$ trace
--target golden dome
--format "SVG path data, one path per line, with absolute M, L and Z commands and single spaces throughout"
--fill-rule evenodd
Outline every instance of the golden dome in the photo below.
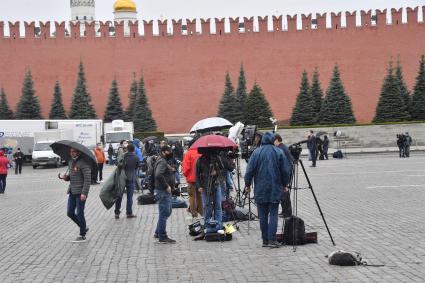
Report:
M 115 12 L 120 11 L 137 11 L 136 6 L 136 4 L 131 0 L 118 0 L 114 3 L 113 7 Z

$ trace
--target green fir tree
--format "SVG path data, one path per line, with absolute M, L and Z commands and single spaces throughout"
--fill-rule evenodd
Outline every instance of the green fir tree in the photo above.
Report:
M 71 107 L 69 115 L 69 119 L 96 119 L 97 115 L 93 106 L 91 102 L 91 98 L 86 85 L 86 81 L 83 63 L 80 62 L 78 75 L 77 82 L 73 95 Z
M 43 119 L 41 112 L 40 104 L 38 98 L 35 94 L 34 85 L 31 72 L 32 71 L 28 70 L 25 75 L 22 90 L 22 95 L 18 103 L 15 118 L 23 120 L 28 119 Z
M 64 107 L 62 99 L 62 94 L 60 85 L 59 81 L 56 81 L 54 88 L 54 93 L 50 111 L 49 115 L 49 119 L 67 119 L 66 113 Z
M 317 68 L 314 71 L 310 91 L 312 98 L 313 114 L 315 121 L 315 123 L 319 123 L 319 116 L 321 108 L 323 101 L 323 90 L 322 90 L 319 78 L 319 74 Z
M 133 119 L 135 131 L 140 132 L 152 131 L 156 131 L 157 126 L 155 121 L 152 115 L 152 111 L 151 111 L 146 93 L 144 80 L 143 75 L 139 82 L 138 89 L 138 94 L 136 100 Z
M 381 91 L 381 94 L 377 105 L 375 117 L 372 121 L 376 123 L 383 122 L 393 122 L 406 121 L 409 117 L 404 101 L 399 91 L 398 85 L 397 85 L 394 73 L 394 69 L 391 61 L 387 70 L 387 75 L 384 80 Z
M 319 120 L 320 124 L 328 125 L 331 124 L 354 124 L 356 120 L 353 113 L 351 101 L 350 97 L 346 95 L 344 87 L 340 77 L 339 67 L 335 65 L 330 83 L 324 100 L 322 106 L 319 116 Z
M 234 117 L 235 121 L 245 122 L 246 109 L 247 91 L 246 85 L 246 81 L 244 69 L 242 64 L 241 63 L 240 70 L 238 81 L 238 86 L 236 92 L 236 100 L 234 112 Z
M 0 93 L 0 120 L 9 120 L 14 118 L 14 116 L 13 112 L 10 108 L 7 99 L 6 94 L 3 88 L 1 88 Z
M 247 98 L 246 103 L 246 123 L 250 125 L 256 125 L 261 128 L 269 127 L 272 126 L 270 119 L 273 115 L 270 105 L 267 100 L 260 86 L 256 82 Z
M 411 116 L 412 120 L 420 121 L 425 120 L 425 57 L 423 54 L 421 57 L 418 74 L 417 76 L 415 85 L 413 90 L 411 108 Z
M 395 80 L 398 90 L 399 93 L 403 100 L 404 106 L 406 110 L 409 114 L 409 118 L 410 120 L 411 104 L 411 98 L 410 93 L 405 82 L 401 65 L 400 60 L 397 60 L 397 64 L 395 70 Z
M 315 116 L 313 110 L 313 102 L 309 87 L 307 72 L 303 70 L 301 81 L 299 93 L 296 100 L 296 103 L 293 109 L 292 116 L 290 120 L 290 125 L 313 125 L 315 122 Z
M 125 118 L 119 93 L 118 86 L 116 79 L 115 78 L 112 82 L 110 90 L 109 97 L 107 105 L 104 116 L 104 122 L 111 122 L 114 120 L 122 120 Z
M 227 72 L 225 80 L 225 86 L 223 94 L 220 103 L 218 112 L 218 116 L 226 119 L 233 123 L 234 123 L 238 122 L 237 118 L 235 115 L 236 102 L 236 98 L 234 92 L 234 87 L 233 87 L 229 73 Z
M 135 78 L 134 76 L 134 78 L 131 85 L 129 95 L 129 102 L 126 110 L 125 115 L 127 121 L 132 121 L 132 119 L 134 115 L 134 109 L 136 102 L 138 90 L 138 84 Z

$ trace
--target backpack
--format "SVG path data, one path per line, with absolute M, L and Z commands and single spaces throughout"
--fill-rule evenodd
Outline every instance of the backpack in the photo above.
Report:
M 157 162 L 157 157 L 155 156 L 149 156 L 147 160 L 147 166 L 146 175 L 148 179 L 148 182 L 147 182 L 150 189 L 153 190 L 155 187 L 155 171 Z
M 138 206 L 139 205 L 143 205 L 154 204 L 156 203 L 155 195 L 151 194 L 143 194 L 145 195 L 140 195 L 137 199 Z
M 358 254 L 354 255 L 348 252 L 341 250 L 337 251 L 335 251 L 330 254 L 329 253 L 328 260 L 329 264 L 333 265 L 346 266 L 354 266 L 364 264 L 362 260 L 362 257 Z
M 342 151 L 340 150 L 337 151 L 333 153 L 333 158 L 338 159 L 342 159 L 343 157 Z
M 286 245 L 303 245 L 307 243 L 304 221 L 300 218 L 296 216 L 292 216 L 285 218 L 284 235 L 284 241 Z

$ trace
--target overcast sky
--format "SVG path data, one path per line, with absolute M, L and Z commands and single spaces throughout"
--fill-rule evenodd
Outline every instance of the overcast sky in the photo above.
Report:
M 323 0 L 319 1 L 309 0 L 179 0 L 135 0 L 137 5 L 140 19 L 195 18 L 249 16 L 256 16 L 276 14 L 288 14 L 322 12 L 385 8 L 398 7 L 412 7 L 425 5 L 425 1 L 411 0 Z M 0 20 L 5 21 L 54 20 L 70 20 L 70 0 L 11 0 L 13 1 L 0 0 Z M 115 0 L 96 0 L 96 20 L 108 20 L 113 19 L 112 6 Z

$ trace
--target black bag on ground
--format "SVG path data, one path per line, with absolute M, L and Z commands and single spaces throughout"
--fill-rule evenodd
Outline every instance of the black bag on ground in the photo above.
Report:
M 341 159 L 343 158 L 343 154 L 341 150 L 337 150 L 337 151 L 333 153 L 333 158 L 337 159 Z
M 362 263 L 362 259 L 359 253 L 355 255 L 351 253 L 341 250 L 333 252 L 328 256 L 328 260 L 329 264 L 333 265 L 346 266 L 350 266 L 361 265 Z
M 228 241 L 232 240 L 232 234 L 228 234 L 212 233 L 206 233 L 205 236 L 205 241 L 210 242 L 221 242 Z
M 143 194 L 145 195 L 140 195 L 137 199 L 138 206 L 139 205 L 144 205 L 155 204 L 156 202 L 155 195 L 151 194 Z
M 290 216 L 292 217 L 285 218 L 284 235 L 284 243 L 287 245 L 303 245 L 307 243 L 306 237 L 305 226 L 304 221 L 300 218 L 296 216 Z
M 189 230 L 189 235 L 192 236 L 197 236 L 201 234 L 203 232 L 204 228 L 201 224 L 200 221 L 196 221 L 188 226 Z

